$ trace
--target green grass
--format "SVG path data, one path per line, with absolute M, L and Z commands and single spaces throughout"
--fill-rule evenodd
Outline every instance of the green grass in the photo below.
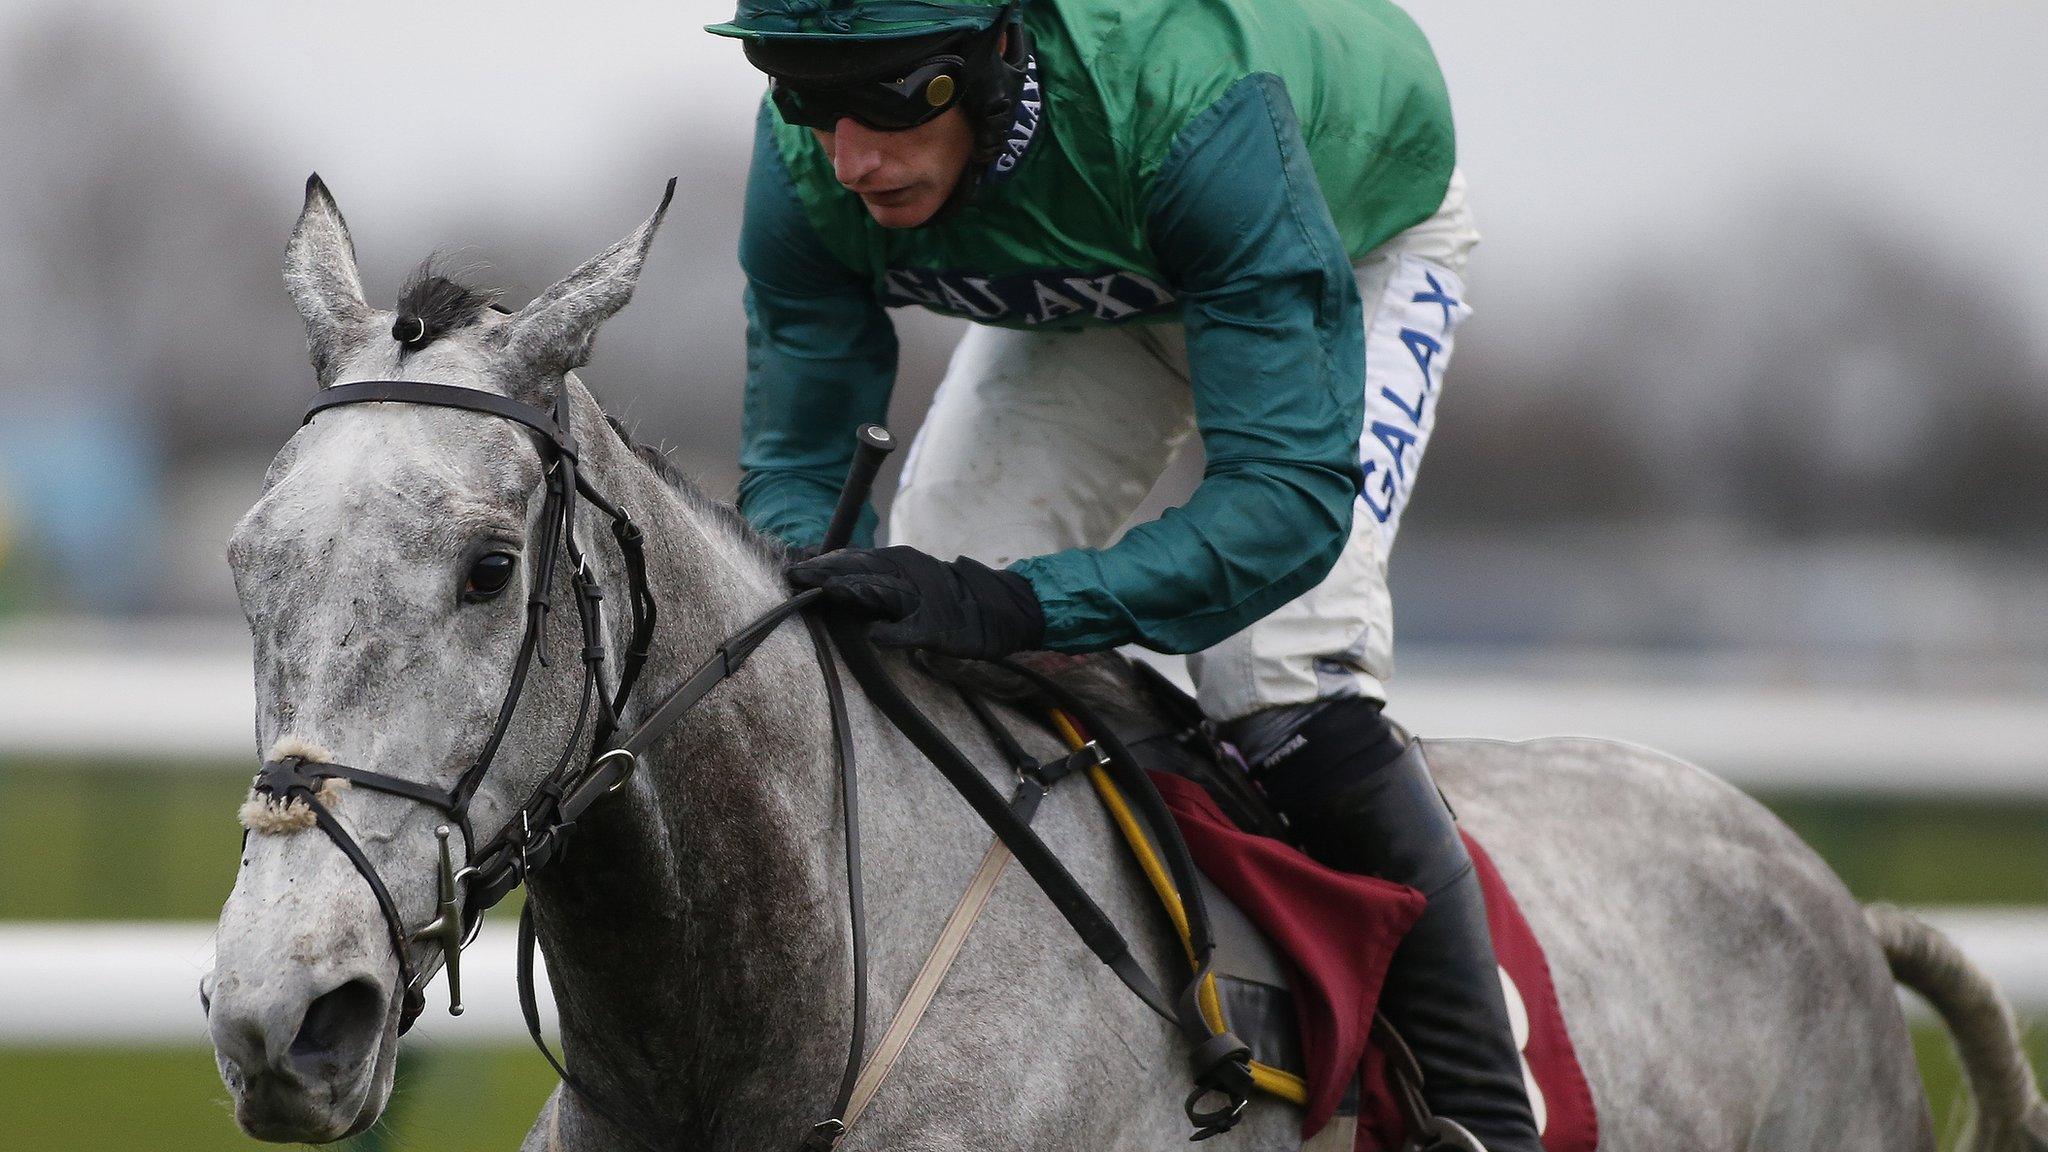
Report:
M 120 1152 L 163 1149 L 181 1152 L 246 1152 L 273 1147 L 242 1136 L 234 1126 L 230 1105 L 209 1051 L 199 1050 L 61 1048 L 0 1051 L 0 1116 L 5 1116 L 5 1147 L 43 1152 Z M 505 1152 L 518 1146 L 554 1084 L 554 1075 L 533 1051 L 510 1047 L 499 1049 L 417 1049 L 402 1055 L 392 1104 L 376 1129 L 334 1147 L 352 1152 L 469 1152 Z
M 1913 905 L 2048 905 L 2048 802 L 2003 800 L 1971 801 L 1908 799 L 1859 799 L 1783 797 L 1767 799 L 1775 812 L 1824 857 L 1859 898 Z
M 215 920 L 235 879 L 241 833 L 236 815 L 254 770 L 207 766 L 184 770 L 92 764 L 0 762 L 0 921 L 47 920 Z M 517 918 L 521 896 L 515 892 L 493 915 L 505 921 Z
M 236 811 L 247 790 L 250 771 L 181 770 L 20 762 L 0 764 L 0 920 L 214 919 L 233 882 L 240 834 Z

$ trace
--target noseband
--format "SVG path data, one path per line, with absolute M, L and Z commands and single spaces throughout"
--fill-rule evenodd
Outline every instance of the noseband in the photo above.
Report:
M 551 414 L 493 393 L 426 382 L 366 381 L 328 387 L 306 410 L 304 424 L 330 408 L 363 403 L 405 403 L 466 410 L 510 420 L 531 430 L 547 472 L 536 546 L 527 551 L 533 565 L 523 638 L 492 730 L 480 752 L 449 790 L 345 765 L 290 756 L 265 763 L 253 789 L 281 804 L 294 799 L 308 804 L 318 825 L 368 882 L 390 930 L 404 988 L 400 1031 L 410 1027 L 424 1007 L 424 987 L 434 973 L 416 965 L 413 944 L 438 943 L 448 971 L 452 1014 L 462 1013 L 459 954 L 474 937 L 485 912 L 520 885 L 528 873 L 559 856 L 577 816 L 599 795 L 622 786 L 638 761 L 635 751 L 614 748 L 581 763 L 576 755 L 595 706 L 594 747 L 607 748 L 649 653 L 656 621 L 656 605 L 646 580 L 643 535 L 629 517 L 581 476 L 565 386 L 557 391 Z M 583 676 L 575 727 L 555 764 L 497 834 L 478 846 L 470 817 L 471 803 L 506 736 L 534 659 L 546 666 L 546 641 L 559 557 L 565 551 L 573 568 L 568 577 L 583 636 Z M 406 798 L 439 810 L 450 822 L 439 827 L 440 855 L 435 916 L 424 926 L 408 930 L 389 889 L 355 840 L 318 799 L 319 788 L 328 778 Z M 615 687 L 606 683 L 607 652 L 601 612 L 602 595 L 574 528 L 578 495 L 609 516 L 630 583 L 632 630 Z M 463 834 L 463 863 L 457 868 L 449 841 L 451 824 Z M 601 775 L 604 788 L 594 793 L 588 787 Z

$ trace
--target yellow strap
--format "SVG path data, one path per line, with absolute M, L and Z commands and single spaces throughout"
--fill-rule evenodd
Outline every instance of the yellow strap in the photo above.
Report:
M 1185 905 L 1170 876 L 1129 805 L 1105 769 L 1098 764 L 1087 767 L 1088 777 L 1169 916 L 1192 966 L 1195 959 Z M 1254 1085 L 1264 1092 L 1299 1105 L 1307 1104 L 1307 1088 L 1301 1076 L 1254 1060 L 1249 1063 Z M 1198 1005 L 1205 1022 L 1215 1032 L 1229 1031 L 1213 973 L 1205 974 L 1198 996 Z M 1070 749 L 1079 750 L 1086 742 L 1065 712 L 1055 709 L 1052 713 L 1053 722 Z

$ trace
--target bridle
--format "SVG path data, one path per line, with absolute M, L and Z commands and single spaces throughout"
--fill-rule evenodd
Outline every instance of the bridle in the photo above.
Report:
M 449 976 L 451 1013 L 461 1014 L 459 953 L 475 936 L 485 912 L 560 853 L 578 816 L 602 791 L 621 787 L 637 761 L 634 752 L 614 747 L 582 763 L 576 757 L 595 705 L 594 747 L 606 747 L 643 668 L 653 639 L 657 609 L 646 579 L 643 536 L 629 516 L 581 476 L 565 386 L 557 391 L 551 414 L 496 394 L 435 383 L 385 380 L 329 386 L 308 406 L 302 424 L 324 411 L 345 405 L 397 402 L 467 410 L 510 420 L 532 430 L 545 467 L 545 493 L 535 546 L 527 551 L 532 567 L 524 633 L 492 731 L 474 760 L 448 790 L 346 765 L 289 756 L 265 763 L 253 788 L 280 803 L 295 799 L 308 804 L 318 826 L 339 847 L 370 886 L 389 928 L 403 987 L 401 1034 L 424 1009 L 424 987 L 434 974 L 414 962 L 414 943 L 439 943 Z M 571 563 L 570 586 L 582 629 L 584 670 L 575 727 L 555 764 L 497 834 L 478 846 L 469 808 L 510 727 L 534 659 L 547 663 L 545 649 L 559 556 L 565 552 Z M 331 778 L 435 807 L 450 822 L 439 827 L 440 857 L 435 916 L 424 926 L 408 930 L 387 885 L 353 838 L 318 799 L 320 785 Z M 609 517 L 628 573 L 633 624 L 616 687 L 606 684 L 607 653 L 601 611 L 602 594 L 574 529 L 579 495 Z M 464 847 L 461 867 L 454 864 L 449 823 L 461 831 Z
M 1008 801 L 894 683 L 865 636 L 865 622 L 839 613 L 823 619 L 820 589 L 799 593 L 768 609 L 736 631 L 622 737 L 619 724 L 652 647 L 657 612 L 646 574 L 643 535 L 628 515 L 581 476 L 566 381 L 556 390 L 550 412 L 485 391 L 426 382 L 385 380 L 330 385 L 308 406 L 302 424 L 331 408 L 364 403 L 405 403 L 469 411 L 513 421 L 534 432 L 546 475 L 522 641 L 498 715 L 481 752 L 449 789 L 294 754 L 264 763 L 253 790 L 280 805 L 300 801 L 370 886 L 389 929 L 403 987 L 400 1032 L 407 1030 L 424 1009 L 424 988 L 435 972 L 416 965 L 413 944 L 437 943 L 449 975 L 451 1014 L 461 1014 L 459 958 L 488 911 L 536 871 L 561 858 L 577 821 L 595 803 L 625 786 L 644 754 L 791 617 L 801 617 L 810 633 L 830 709 L 842 800 L 853 977 L 851 1048 L 830 1118 L 814 1127 L 801 1148 L 830 1149 L 847 1129 L 866 1054 L 867 954 L 854 752 L 849 715 L 833 654 L 834 645 L 870 699 L 914 743 L 972 806 L 1098 958 L 1156 1013 L 1180 1029 L 1191 1043 L 1195 1088 L 1183 1106 L 1201 1138 L 1228 1130 L 1242 1115 L 1251 1090 L 1243 1041 L 1203 1024 L 1194 993 L 1207 974 L 1213 943 L 1192 862 L 1162 802 L 1119 741 L 1070 693 L 1037 673 L 1014 667 L 1100 735 L 1076 754 L 1115 764 L 1133 793 L 1142 798 L 1192 920 L 1194 972 L 1179 997 L 1167 997 L 1137 962 L 1122 934 L 1029 825 L 1038 794 L 1072 769 L 1018 768 L 1031 789 Z M 543 662 L 558 556 L 565 553 L 582 632 L 584 669 L 575 726 L 556 762 L 496 834 L 478 847 L 469 808 L 505 737 L 535 658 Z M 436 912 L 426 925 L 409 930 L 376 866 L 319 797 L 324 782 L 333 779 L 425 804 L 446 815 L 464 836 L 463 863 L 454 862 L 450 824 L 440 825 Z M 575 530 L 578 496 L 609 516 L 629 580 L 633 621 L 616 686 L 607 684 L 602 595 Z M 653 1147 L 557 1058 L 541 1035 L 533 968 L 537 934 L 529 900 L 520 921 L 518 969 L 520 1003 L 532 1039 L 565 1084 L 619 1131 Z M 889 442 L 886 432 L 869 427 L 827 537 L 828 547 L 844 544 Z M 595 708 L 589 758 L 577 757 Z M 1220 1109 L 1201 1106 L 1212 1094 L 1224 1097 Z
M 832 719 L 842 792 L 854 980 L 853 1031 L 834 1115 L 844 1111 L 852 1095 L 865 1045 L 866 945 L 852 733 L 844 696 L 822 623 L 811 613 L 823 595 L 814 589 L 785 599 L 738 629 L 623 737 L 619 723 L 651 649 L 658 610 L 646 577 L 644 536 L 628 515 L 581 475 L 565 381 L 547 411 L 490 392 L 427 382 L 386 380 L 330 385 L 307 407 L 302 426 L 330 408 L 363 403 L 405 403 L 470 411 L 513 421 L 532 431 L 545 467 L 545 489 L 522 640 L 498 715 L 482 750 L 449 790 L 298 754 L 264 763 L 253 790 L 279 804 L 300 801 L 370 886 L 389 929 L 402 983 L 401 1035 L 423 1012 L 425 986 L 435 973 L 415 964 L 412 945 L 438 943 L 450 979 L 450 1014 L 461 1015 L 460 954 L 478 932 L 483 916 L 534 872 L 561 858 L 576 823 L 592 805 L 627 785 L 642 756 L 791 617 L 803 616 L 818 658 Z M 511 724 L 533 660 L 543 663 L 558 555 L 566 552 L 582 634 L 584 671 L 575 726 L 557 761 L 497 834 L 477 847 L 468 809 Z M 456 867 L 446 824 L 440 826 L 436 910 L 427 925 L 409 930 L 377 868 L 319 798 L 322 784 L 331 779 L 413 800 L 441 811 L 464 834 L 464 863 Z M 609 516 L 629 580 L 633 624 L 616 687 L 605 683 L 606 649 L 599 587 L 574 528 L 578 495 Z M 533 968 L 536 932 L 530 900 L 521 914 L 518 971 L 520 1004 L 532 1039 L 565 1084 L 622 1132 L 638 1135 L 556 1057 L 541 1035 Z M 598 712 L 587 761 L 576 757 L 594 705 Z M 878 459 L 864 469 L 871 481 Z

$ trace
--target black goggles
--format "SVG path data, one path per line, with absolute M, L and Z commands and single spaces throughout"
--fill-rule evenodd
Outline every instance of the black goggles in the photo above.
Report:
M 898 78 L 832 86 L 796 85 L 771 76 L 770 93 L 779 114 L 789 124 L 831 131 L 841 118 L 850 118 L 876 131 L 903 131 L 930 122 L 958 102 L 963 93 L 966 62 L 962 56 L 948 54 L 929 58 Z

